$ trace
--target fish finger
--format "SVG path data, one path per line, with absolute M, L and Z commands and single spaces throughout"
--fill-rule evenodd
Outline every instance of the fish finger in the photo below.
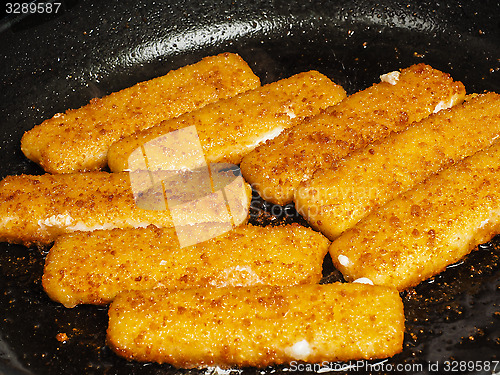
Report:
M 123 137 L 157 124 L 164 120 L 176 117 L 182 114 L 202 107 L 217 100 L 233 96 L 259 86 L 261 82 L 241 57 L 231 53 L 224 53 L 218 55 L 204 58 L 200 62 L 174 70 L 163 76 L 143 82 L 101 98 L 92 99 L 89 104 L 77 109 L 70 109 L 63 114 L 59 113 L 28 131 L 22 136 L 21 147 L 25 156 L 39 164 L 47 173 L 70 173 L 100 170 L 107 165 L 106 157 L 109 146 Z
M 465 96 L 464 86 L 459 82 L 454 82 L 449 75 L 421 63 L 398 72 L 394 72 L 381 76 L 383 81 L 350 96 L 337 105 L 329 108 L 323 113 L 308 119 L 284 131 L 277 137 L 258 147 L 243 158 L 241 168 L 244 178 L 258 191 L 262 198 L 273 203 L 282 205 L 292 202 L 295 190 L 301 182 L 310 178 L 316 170 L 329 167 L 353 151 L 379 139 L 386 137 L 393 131 L 399 131 L 435 112 L 461 102 Z
M 392 286 L 401 290 L 414 286 L 426 279 L 443 271 L 447 266 L 457 262 L 480 244 L 488 241 L 500 231 L 500 193 L 498 182 L 500 178 L 500 142 L 496 141 L 490 148 L 483 150 L 432 176 L 418 185 L 371 213 L 335 240 L 329 249 L 334 264 L 349 282 L 363 277 L 378 285 Z
M 251 198 L 251 187 L 240 178 L 228 177 L 231 182 L 225 189 L 225 200 L 221 198 L 221 191 L 213 193 L 200 198 L 191 193 L 197 189 L 178 190 L 178 185 L 184 181 L 181 177 L 174 179 L 172 184 L 163 184 L 151 194 L 134 194 L 131 185 L 129 173 L 86 172 L 82 173 L 50 175 L 46 174 L 38 176 L 30 175 L 8 176 L 0 182 L 0 240 L 14 243 L 46 245 L 52 242 L 59 235 L 76 231 L 90 231 L 102 229 L 146 227 L 151 224 L 158 227 L 173 227 L 176 223 L 173 217 L 174 213 L 183 226 L 194 225 L 198 223 L 209 222 L 221 223 L 228 222 L 232 225 L 238 225 L 246 221 Z M 174 190 L 180 203 L 174 207 L 169 207 L 165 202 L 165 191 Z M 245 215 L 236 215 L 237 222 L 232 222 L 228 217 L 227 206 L 231 207 L 235 212 L 244 211 Z M 196 187 L 200 187 L 199 177 L 193 176 L 185 182 Z
M 177 164 L 181 159 L 171 155 L 172 147 L 165 143 L 170 133 L 177 133 L 187 127 L 195 127 L 207 162 L 224 162 L 239 164 L 243 155 L 255 148 L 258 144 L 276 136 L 284 129 L 293 125 L 295 121 L 317 114 L 322 110 L 341 101 L 346 95 L 344 89 L 319 72 L 309 71 L 248 91 L 237 96 L 208 105 L 203 108 L 164 122 L 156 126 L 134 134 L 117 142 L 110 147 L 108 154 L 108 166 L 114 172 L 136 169 L 129 164 L 134 161 L 133 152 L 142 148 L 150 164 L 149 169 L 167 169 L 194 168 L 199 166 L 199 160 L 184 159 L 185 166 Z M 182 138 L 175 142 L 186 142 Z
M 490 146 L 500 135 L 500 94 L 488 93 L 469 98 L 465 103 L 432 115 L 402 132 L 392 134 L 377 143 L 369 145 L 353 153 L 331 168 L 317 171 L 310 180 L 303 182 L 295 192 L 295 204 L 297 209 L 315 229 L 319 230 L 332 240 L 374 210 L 425 179 L 458 161 Z
M 150 228 L 102 230 L 91 232 L 80 232 L 64 235 L 57 238 L 46 259 L 42 281 L 44 289 L 51 298 L 67 307 L 73 307 L 79 304 L 107 304 L 122 291 L 161 288 L 181 289 L 198 286 L 214 287 L 264 285 L 291 285 L 311 283 L 318 283 L 322 276 L 322 263 L 330 242 L 322 234 L 297 224 L 284 226 L 266 227 L 242 225 L 221 235 L 188 247 L 180 248 L 175 231 L 180 228 Z M 210 232 L 215 222 L 198 226 L 198 230 Z
M 107 333 L 107 344 L 118 354 L 128 359 L 168 363 L 180 368 L 202 368 L 210 366 L 218 366 L 222 368 L 250 366 L 261 367 L 295 361 L 318 363 L 325 361 L 343 361 L 391 357 L 402 350 L 404 331 L 404 317 L 403 304 L 398 292 L 394 288 L 357 284 L 336 283 L 323 285 L 234 287 L 222 288 L 197 288 L 174 291 L 138 291 L 122 293 L 112 303 L 109 310 L 109 323 Z

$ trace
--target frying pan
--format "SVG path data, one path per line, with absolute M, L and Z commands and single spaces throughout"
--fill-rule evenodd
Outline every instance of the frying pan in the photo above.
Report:
M 205 56 L 227 51 L 238 53 L 247 61 L 264 84 L 305 70 L 316 69 L 343 86 L 349 94 L 377 82 L 380 74 L 423 61 L 465 83 L 468 92 L 500 91 L 500 6 L 498 2 L 438 1 L 405 2 L 389 1 L 318 1 L 258 0 L 250 2 L 236 1 L 131 1 L 99 2 L 67 0 L 53 14 L 8 15 L 0 21 L 1 88 L 0 93 L 0 177 L 20 173 L 38 174 L 43 172 L 21 154 L 20 141 L 23 132 L 59 112 L 84 105 L 93 97 L 102 96 L 199 60 Z M 114 355 L 105 344 L 106 307 L 84 306 L 68 309 L 49 300 L 43 291 L 40 282 L 46 250 L 1 243 L 0 255 L 0 374 L 157 374 L 194 373 L 198 371 L 181 371 L 167 365 L 143 364 L 127 361 Z M 449 370 L 461 373 L 491 374 L 496 361 L 500 359 L 500 241 L 497 237 L 439 275 L 402 294 L 405 303 L 406 329 L 403 352 L 386 361 L 368 361 L 372 368 L 345 369 L 344 373 L 374 374 L 382 372 L 380 362 L 392 373 L 427 373 L 445 372 L 446 361 L 476 361 L 474 366 L 463 367 L 465 362 L 450 362 Z M 303 222 L 291 206 L 277 207 L 262 201 L 256 196 L 252 205 L 253 223 L 263 225 Z M 286 365 L 261 369 L 248 368 L 238 371 L 247 374 L 290 373 Z M 327 255 L 324 262 L 324 282 L 342 280 Z M 66 333 L 68 339 L 62 343 L 56 339 L 57 333 Z

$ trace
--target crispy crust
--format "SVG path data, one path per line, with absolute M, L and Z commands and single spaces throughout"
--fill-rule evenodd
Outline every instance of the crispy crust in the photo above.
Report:
M 432 175 L 460 160 L 490 146 L 500 135 L 500 95 L 492 93 L 475 96 L 463 104 L 434 114 L 402 132 L 393 134 L 381 141 L 361 149 L 342 160 L 334 168 L 317 171 L 311 179 L 301 184 L 295 193 L 295 204 L 297 209 L 315 229 L 322 231 L 331 241 L 371 212 Z
M 291 203 L 295 191 L 301 181 L 309 179 L 317 169 L 328 168 L 353 151 L 381 138 L 388 136 L 390 132 L 403 130 L 413 123 L 426 117 L 438 108 L 461 102 L 465 96 L 464 86 L 459 82 L 454 82 L 449 75 L 421 63 L 402 70 L 396 83 L 382 82 L 352 95 L 337 105 L 331 107 L 322 114 L 306 120 L 286 130 L 277 137 L 260 146 L 243 158 L 241 169 L 244 177 L 259 193 L 266 200 L 279 204 Z
M 9 176 L 0 182 L 0 240 L 16 243 L 46 245 L 52 242 L 59 235 L 76 231 L 90 231 L 100 229 L 127 228 L 145 227 L 151 224 L 160 227 L 170 227 L 174 225 L 169 209 L 155 209 L 164 203 L 164 192 L 168 187 L 156 194 L 151 195 L 147 204 L 150 209 L 141 208 L 136 204 L 131 187 L 129 173 L 88 172 L 84 173 L 33 176 L 29 175 Z M 176 211 L 179 219 L 186 225 L 207 222 L 220 222 L 223 218 L 220 211 L 220 205 L 215 195 L 210 195 L 209 199 L 196 201 L 193 205 Z M 233 194 L 229 194 L 228 201 L 230 205 L 243 208 L 248 212 L 251 198 L 251 187 L 243 182 L 240 189 Z M 187 202 L 191 202 L 193 197 L 189 194 L 185 196 L 179 195 Z M 189 179 L 190 183 L 196 186 L 200 183 L 195 179 Z M 247 220 L 247 216 L 239 217 L 239 224 Z M 199 214 L 193 218 L 193 212 Z
M 57 114 L 24 134 L 21 143 L 22 150 L 28 158 L 40 164 L 45 171 L 52 173 L 67 173 L 99 170 L 106 166 L 106 157 L 109 146 L 120 138 L 155 125 L 162 121 L 202 107 L 223 98 L 227 98 L 259 86 L 260 82 L 245 62 L 237 54 L 225 53 L 215 56 L 207 57 L 197 63 L 169 72 L 167 75 L 143 82 L 101 98 L 92 99 L 89 104 L 78 109 L 71 109 L 62 114 Z
M 498 183 L 500 176 L 500 144 L 498 140 L 493 146 L 476 154 L 433 176 L 369 215 L 334 241 L 329 250 L 335 266 L 351 281 L 361 277 L 369 278 L 375 284 L 393 286 L 401 290 L 413 286 L 445 269 L 449 265 L 458 261 L 481 243 L 488 242 L 500 229 L 500 193 L 498 189 Z
M 83 303 L 92 304 L 105 304 L 111 302 L 118 293 L 129 290 L 138 290 L 158 288 L 174 288 L 178 289 L 200 286 L 210 287 L 263 285 L 292 285 L 319 282 L 322 275 L 322 263 L 330 242 L 322 235 L 310 229 L 295 224 L 282 227 L 260 227 L 244 225 L 209 240 L 184 248 L 180 248 L 174 228 L 157 228 L 153 227 L 123 230 L 119 229 L 69 234 L 57 238 L 46 259 L 42 285 L 52 299 L 68 307 Z M 210 231 L 213 224 L 206 224 L 197 229 L 205 232 Z
M 404 313 L 401 299 L 396 289 L 359 284 L 336 284 L 283 287 L 271 286 L 228 288 L 199 288 L 176 291 L 140 291 L 124 293 L 118 296 L 110 306 L 107 339 L 108 344 L 117 354 L 129 359 L 167 363 L 184 368 L 251 366 L 262 367 L 294 361 L 314 362 L 385 358 L 402 351 L 404 328 Z
M 133 151 L 142 146 L 151 145 L 145 153 L 152 153 L 151 142 L 168 133 L 191 126 L 195 126 L 207 161 L 212 162 L 226 162 L 239 164 L 242 157 L 266 139 L 273 137 L 299 120 L 319 113 L 322 109 L 335 104 L 344 99 L 346 94 L 342 87 L 334 83 L 325 76 L 315 71 L 309 71 L 266 85 L 231 98 L 208 105 L 201 109 L 164 122 L 159 125 L 127 137 L 111 146 L 108 155 L 108 163 L 111 170 L 115 172 L 129 169 L 128 160 Z M 165 148 L 159 145 L 160 161 L 155 164 L 157 168 L 169 169 L 176 168 L 167 163 L 169 159 L 163 153 Z

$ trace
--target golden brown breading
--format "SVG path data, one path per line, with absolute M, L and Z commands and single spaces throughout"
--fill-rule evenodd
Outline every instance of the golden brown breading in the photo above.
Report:
M 152 224 L 158 227 L 170 227 L 179 222 L 185 225 L 208 222 L 222 223 L 228 220 L 223 210 L 227 210 L 226 204 L 233 208 L 244 208 L 247 213 L 251 198 L 251 188 L 240 177 L 227 187 L 227 200 L 220 204 L 220 195 L 212 194 L 203 199 L 193 196 L 193 189 L 187 189 L 184 196 L 179 192 L 180 201 L 190 203 L 184 206 L 181 204 L 167 211 L 163 193 L 170 188 L 165 183 L 159 193 L 137 197 L 139 207 L 136 203 L 130 184 L 129 173 L 88 172 L 84 173 L 33 176 L 29 175 L 9 176 L 0 182 L 0 241 L 28 244 L 35 243 L 42 245 L 50 243 L 59 235 L 76 231 L 90 231 L 100 229 L 127 228 L 145 227 Z M 247 216 L 240 215 L 234 225 L 239 224 L 246 220 Z M 194 178 L 189 182 L 195 186 L 200 185 L 198 179 Z M 175 213 L 178 220 L 175 223 L 170 213 Z M 176 183 L 170 187 L 175 190 Z
M 489 240 L 500 231 L 500 193 L 498 182 L 500 178 L 500 142 L 497 141 L 493 146 L 476 154 L 433 176 L 369 215 L 334 241 L 329 250 L 335 265 L 348 280 L 367 278 L 376 284 L 393 286 L 401 290 L 416 285 L 420 282 L 442 271 L 449 265 L 458 261 L 478 245 Z
M 199 110 L 188 113 L 141 132 L 136 133 L 117 142 L 110 147 L 108 154 L 108 163 L 111 170 L 115 172 L 129 169 L 129 158 L 133 151 L 143 146 L 148 157 L 154 159 L 155 168 L 168 170 L 180 168 L 174 163 L 179 159 L 170 155 L 170 147 L 164 145 L 161 137 L 172 132 L 191 126 L 195 127 L 206 158 L 208 162 L 226 162 L 239 164 L 242 157 L 260 143 L 277 135 L 284 129 L 290 127 L 296 121 L 318 113 L 322 109 L 335 104 L 346 97 L 345 91 L 325 76 L 315 71 L 311 71 L 298 74 L 244 93 L 229 99 L 218 101 Z M 170 162 L 173 157 L 174 165 Z
M 394 133 L 379 142 L 369 145 L 345 158 L 332 168 L 317 171 L 311 179 L 302 183 L 295 192 L 295 204 L 297 209 L 313 227 L 319 230 L 332 240 L 374 210 L 420 182 L 431 175 L 480 150 L 489 147 L 500 134 L 500 94 L 489 93 L 474 97 L 463 104 L 430 116 L 401 133 Z
M 376 84 L 365 90 L 352 95 L 337 105 L 330 108 L 323 113 L 286 130 L 277 137 L 258 147 L 244 158 L 241 164 L 241 168 L 244 178 L 257 190 L 263 199 L 279 204 L 285 204 L 292 201 L 295 190 L 301 182 L 310 178 L 317 169 L 327 168 L 356 149 L 389 135 L 391 131 L 399 131 L 408 127 L 411 123 L 421 120 L 437 110 L 449 107 L 462 101 L 465 96 L 465 90 L 461 82 L 454 82 L 450 76 L 423 64 L 418 64 L 398 72 L 390 73 L 382 77 L 383 82 Z
M 155 125 L 166 119 L 173 118 L 223 98 L 227 98 L 259 86 L 260 82 L 245 62 L 236 54 L 225 53 L 215 56 L 207 57 L 197 63 L 169 72 L 167 75 L 143 82 L 101 98 L 92 99 L 89 104 L 78 109 L 71 109 L 62 114 L 57 114 L 24 134 L 21 147 L 25 155 L 42 166 L 45 171 L 52 173 L 66 173 L 98 170 L 106 165 L 106 157 L 109 146 L 120 138 Z
M 322 275 L 322 263 L 330 242 L 322 234 L 297 224 L 280 227 L 261 227 L 242 225 L 217 237 L 188 247 L 180 248 L 175 229 L 150 227 L 135 229 L 119 229 L 72 233 L 57 238 L 46 259 L 42 285 L 50 297 L 69 308 L 82 303 L 93 304 L 105 304 L 111 302 L 117 294 L 124 291 L 160 288 L 171 288 L 180 289 L 198 286 L 214 287 L 264 285 L 293 285 L 319 282 Z M 204 232 L 210 232 L 212 223 L 197 227 Z
M 403 303 L 396 289 L 359 284 L 337 283 L 321 285 L 307 285 L 288 287 L 269 286 L 224 288 L 198 288 L 175 291 L 137 291 L 120 294 L 110 306 L 107 336 L 108 344 L 116 353 L 128 359 L 166 363 L 183 368 L 250 366 L 262 367 L 294 361 L 314 362 L 385 358 L 392 356 L 402 350 L 404 327 Z

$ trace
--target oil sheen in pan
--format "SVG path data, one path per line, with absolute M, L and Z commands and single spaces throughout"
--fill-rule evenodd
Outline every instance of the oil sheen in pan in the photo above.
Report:
M 93 96 L 108 93 L 162 73 L 166 63 L 179 66 L 194 62 L 204 56 L 228 50 L 239 53 L 251 66 L 265 84 L 305 70 L 316 69 L 332 78 L 352 93 L 376 81 L 380 73 L 422 62 L 451 73 L 455 79 L 463 81 L 469 92 L 487 90 L 500 91 L 498 76 L 500 45 L 491 44 L 500 20 L 495 21 L 500 11 L 477 12 L 468 4 L 443 6 L 433 13 L 434 2 L 401 5 L 388 1 L 378 6 L 361 1 L 332 3 L 317 9 L 312 3 L 259 1 L 237 8 L 228 3 L 214 9 L 192 4 L 188 11 L 169 6 L 168 11 L 155 4 L 125 3 L 110 10 L 84 2 L 73 7 L 56 19 L 59 32 L 69 36 L 67 40 L 56 42 L 50 29 L 24 23 L 12 32 L 16 45 L 4 48 L 12 57 L 12 65 L 7 67 L 9 88 L 5 105 L 9 113 L 2 125 L 1 174 L 40 173 L 38 168 L 24 159 L 19 151 L 20 136 L 40 120 L 71 107 L 83 105 Z M 49 300 L 40 284 L 45 251 L 0 243 L 0 371 L 15 374 L 171 374 L 178 372 L 170 366 L 129 362 L 114 355 L 105 344 L 107 309 L 102 307 L 86 306 L 67 309 Z M 480 247 L 458 264 L 403 295 L 407 320 L 403 353 L 382 362 L 386 365 L 423 365 L 421 373 L 430 373 L 429 364 L 438 362 L 442 371 L 446 360 L 475 361 L 498 361 L 500 350 L 500 237 Z M 255 195 L 251 205 L 252 223 L 260 225 L 276 225 L 294 222 L 305 223 L 292 206 L 281 207 L 268 204 Z M 165 44 L 152 42 L 167 39 L 182 27 L 201 30 L 215 30 L 214 24 L 222 25 L 214 40 L 204 43 L 203 38 L 171 51 L 161 50 Z M 327 256 L 324 263 L 324 283 L 342 280 Z M 244 368 L 243 373 L 291 373 L 286 365 L 261 370 Z M 26 58 L 32 50 L 48 49 L 46 61 Z M 137 40 L 156 49 L 142 49 L 153 53 L 150 57 L 138 54 Z M 240 34 L 229 33 L 238 22 L 248 28 Z M 159 24 L 173 25 L 171 11 L 178 15 L 178 26 L 160 28 Z M 375 373 L 377 368 L 358 369 L 357 374 Z M 70 24 L 64 17 L 75 17 Z M 30 39 L 37 32 L 36 42 Z M 99 58 L 105 49 L 107 55 Z
M 0 300 L 0 309 L 3 313 L 2 330 L 2 342 L 11 366 L 22 365 L 37 369 L 33 374 L 45 373 L 40 367 L 50 368 L 57 365 L 57 374 L 70 373 L 74 368 L 84 369 L 89 373 L 135 373 L 140 370 L 140 374 L 175 373 L 174 369 L 167 365 L 130 363 L 112 353 L 105 343 L 105 332 L 107 324 L 107 311 L 105 307 L 83 306 L 67 309 L 48 300 L 41 287 L 41 278 L 45 251 L 34 249 L 27 250 L 20 246 L 8 245 L 2 257 L 2 269 L 4 276 L 1 280 L 3 294 Z M 497 360 L 500 333 L 499 322 L 498 290 L 500 285 L 500 236 L 489 243 L 482 245 L 462 261 L 449 267 L 446 271 L 402 294 L 405 306 L 406 330 L 403 353 L 384 361 L 368 361 L 356 369 L 358 374 L 367 374 L 374 369 L 387 368 L 403 364 L 407 368 L 425 369 L 435 362 L 444 367 L 444 359 L 478 360 L 477 350 L 483 352 L 482 361 Z M 267 203 L 254 193 L 250 212 L 253 225 L 281 225 L 296 222 L 307 225 L 291 205 L 283 207 Z M 334 269 L 328 255 L 324 262 L 323 283 L 343 281 L 341 273 Z M 258 373 L 289 373 L 291 367 L 282 365 Z M 329 364 L 333 369 L 346 364 Z M 21 318 L 24 323 L 21 327 L 16 322 Z M 247 368 L 243 373 L 253 373 Z

